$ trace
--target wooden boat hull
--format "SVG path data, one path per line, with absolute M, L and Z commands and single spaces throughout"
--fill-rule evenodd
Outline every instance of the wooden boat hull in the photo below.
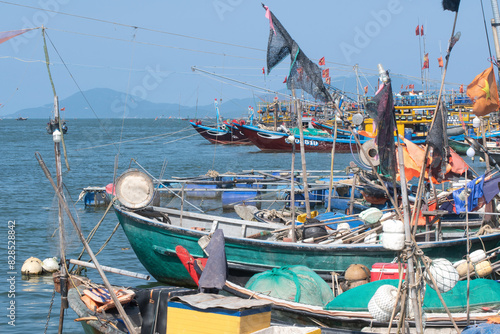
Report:
M 288 135 L 286 133 L 264 130 L 252 126 L 240 125 L 238 127 L 249 140 L 262 151 L 283 151 L 290 152 L 294 149 L 292 143 L 287 142 Z M 331 152 L 334 142 L 332 137 L 304 136 L 304 146 L 306 152 Z M 354 139 L 343 139 L 337 139 L 335 146 L 335 153 L 342 153 L 357 152 L 357 146 Z M 295 134 L 295 142 L 296 150 L 299 151 L 300 140 L 299 136 Z
M 131 212 L 117 205 L 115 210 L 122 227 L 137 256 L 148 272 L 160 282 L 184 286 L 194 284 L 176 254 L 175 247 L 180 244 L 196 257 L 203 257 L 204 253 L 198 244 L 198 240 L 217 228 L 224 229 L 229 278 L 237 283 L 243 282 L 256 273 L 277 267 L 289 265 L 306 265 L 327 280 L 331 280 L 331 271 L 344 272 L 350 264 L 357 263 L 370 267 L 376 262 L 392 262 L 397 252 L 387 250 L 378 244 L 323 244 L 291 243 L 247 238 L 247 236 L 257 233 L 274 230 L 284 226 L 277 224 L 267 224 L 189 212 L 182 212 L 178 210 L 152 207 L 140 213 Z M 419 244 L 426 255 L 432 258 L 444 257 L 453 262 L 461 259 L 466 252 L 466 239 L 459 239 L 436 242 L 423 242 Z M 494 248 L 500 241 L 500 233 L 479 238 L 471 238 L 472 250 L 483 248 L 483 243 L 486 250 Z M 169 217 L 166 223 L 153 217 L 156 217 Z
M 226 124 L 226 129 L 219 129 L 202 125 L 192 121 L 189 122 L 199 134 L 210 142 L 214 144 L 226 144 L 245 145 L 249 145 L 253 144 L 243 135 L 243 133 L 234 127 Z

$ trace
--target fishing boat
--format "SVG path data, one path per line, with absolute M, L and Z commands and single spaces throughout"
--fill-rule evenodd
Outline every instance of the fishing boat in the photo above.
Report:
M 18 121 L 25 121 L 29 119 L 26 117 L 19 117 L 15 119 Z
M 193 126 L 193 127 L 203 138 L 207 139 L 210 143 L 215 144 L 221 144 L 250 145 L 253 143 L 246 138 L 244 134 L 230 123 L 226 121 L 223 122 L 222 126 L 218 127 L 214 126 L 209 126 L 203 125 L 201 120 L 192 120 L 188 122 Z
M 300 143 L 300 135 L 293 133 L 294 142 L 289 140 L 290 135 L 283 131 L 273 131 L 260 128 L 256 126 L 252 126 L 244 124 L 236 125 L 250 141 L 262 151 L 292 152 L 294 144 L 298 147 Z M 348 133 L 344 136 L 338 136 L 336 140 L 329 134 L 324 133 L 320 137 L 318 132 L 313 133 L 316 135 L 307 135 L 308 130 L 304 130 L 304 146 L 306 152 L 331 152 L 335 141 L 335 152 L 342 153 L 357 152 L 357 146 L 355 141 Z M 361 143 L 365 143 L 366 139 L 360 139 Z
M 191 120 L 190 123 L 199 134 L 210 142 L 214 144 L 228 144 L 251 145 L 251 142 L 244 136 L 242 132 L 235 127 L 228 121 L 222 121 L 221 123 L 221 118 L 219 108 L 219 102 L 215 98 L 214 103 L 216 114 L 216 124 L 213 126 L 208 126 L 202 125 L 202 120 Z
M 192 284 L 189 275 L 182 270 L 183 266 L 176 256 L 175 247 L 180 244 L 196 257 L 203 257 L 203 251 L 198 243 L 201 238 L 206 239 L 216 228 L 224 231 L 229 272 L 229 275 L 239 281 L 247 279 L 257 272 L 288 265 L 306 265 L 325 278 L 330 281 L 332 271 L 340 272 L 346 270 L 351 263 L 359 263 L 370 267 L 377 262 L 391 262 L 397 253 L 385 249 L 379 244 L 316 244 L 283 242 L 276 240 L 273 231 L 282 229 L 284 225 L 241 220 L 159 207 L 148 207 L 144 209 L 131 211 L 122 205 L 116 203 L 115 211 L 122 227 L 135 253 L 148 272 L 160 282 L 182 286 Z M 427 256 L 445 257 L 452 261 L 458 261 L 466 251 L 466 238 L 450 240 L 418 243 Z M 500 241 L 500 233 L 470 238 L 472 251 L 480 248 L 493 249 Z

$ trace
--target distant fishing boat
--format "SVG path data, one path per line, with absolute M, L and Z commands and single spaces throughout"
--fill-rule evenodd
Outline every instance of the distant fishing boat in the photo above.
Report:
M 227 122 L 223 122 L 223 125 L 219 127 L 214 127 L 203 125 L 201 120 L 192 120 L 189 122 L 193 127 L 203 138 L 207 139 L 210 143 L 217 144 L 226 144 L 247 145 L 251 145 L 252 143 L 241 131 Z
M 216 126 L 208 126 L 202 125 L 202 120 L 191 120 L 190 123 L 199 134 L 210 142 L 214 144 L 229 144 L 250 145 L 251 143 L 244 135 L 242 132 L 232 125 L 227 121 L 221 121 L 219 109 L 219 104 L 217 99 L 215 98 L 214 103 L 216 114 Z
M 292 143 L 288 141 L 290 135 L 285 132 L 267 130 L 254 126 L 244 124 L 236 125 L 253 144 L 263 151 L 280 151 L 291 152 L 293 149 Z M 306 130 L 304 130 L 304 146 L 306 152 L 331 152 L 334 142 L 333 136 L 323 133 L 323 135 L 319 137 L 320 132 L 315 132 L 316 135 L 308 135 Z M 338 136 L 335 142 L 335 153 L 342 153 L 357 152 L 358 148 L 354 138 L 351 137 L 349 131 L 344 135 L 338 135 Z M 297 134 L 293 134 L 293 135 L 297 151 L 300 143 L 300 136 Z M 366 139 L 361 139 L 361 143 L 365 143 Z
M 26 117 L 19 117 L 15 119 L 18 121 L 25 121 L 29 119 Z

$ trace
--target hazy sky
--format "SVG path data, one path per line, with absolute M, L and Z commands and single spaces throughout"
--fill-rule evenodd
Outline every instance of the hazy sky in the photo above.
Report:
M 255 85 L 277 90 L 284 88 L 283 80 L 288 70 L 289 60 L 285 60 L 267 76 L 263 75 L 269 29 L 260 1 L 242 0 L 133 1 L 127 0 L 87 1 L 65 0 L 27 0 L 16 2 L 35 8 L 19 7 L 0 0 L 0 32 L 44 25 L 57 52 L 48 41 L 54 81 L 59 98 L 65 98 L 79 90 L 57 53 L 62 57 L 75 81 L 82 90 L 103 87 L 130 93 L 154 102 L 169 102 L 190 105 L 211 103 L 215 97 L 226 99 L 248 97 L 261 93 L 254 89 L 221 81 L 190 71 L 194 66 Z M 398 73 L 410 77 L 401 83 L 420 77 L 424 40 L 415 36 L 415 26 L 424 24 L 425 47 L 430 59 L 429 78 L 441 80 L 436 58 L 445 54 L 455 14 L 441 9 L 441 0 L 387 1 L 362 0 L 342 1 L 322 1 L 270 0 L 266 3 L 306 54 L 315 61 L 324 56 L 334 85 L 342 88 L 346 75 L 353 75 L 353 65 L 359 64 L 361 76 L 373 74 L 379 62 L 396 77 Z M 52 93 L 45 66 L 41 30 L 37 29 L 0 45 L 0 68 L 2 73 L 0 83 L 0 115 L 12 113 L 22 108 L 52 103 Z M 462 37 L 452 52 L 446 81 L 466 85 L 479 73 L 489 66 L 489 56 L 480 1 L 463 0 L 458 15 L 457 30 Z M 491 2 L 484 0 L 487 29 L 494 53 L 490 22 L 492 15 Z M 55 12 L 48 12 L 37 8 L 45 8 Z

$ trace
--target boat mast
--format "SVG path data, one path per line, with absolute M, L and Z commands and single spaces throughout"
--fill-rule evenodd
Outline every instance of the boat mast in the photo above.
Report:
M 500 33 L 500 13 L 497 0 L 491 0 L 492 9 L 493 15 L 493 19 L 491 20 L 491 24 L 493 29 L 493 33 L 495 46 L 496 56 L 497 62 L 500 58 L 500 43 L 499 39 Z
M 58 226 L 60 259 L 61 267 L 59 279 L 60 279 L 61 304 L 59 322 L 58 333 L 61 334 L 63 330 L 64 316 L 64 310 L 68 308 L 67 292 L 67 282 L 68 274 L 66 269 L 65 246 L 65 233 L 63 215 L 63 209 L 61 201 L 58 199 Z M 47 68 L 50 81 L 54 95 L 54 124 L 58 126 L 52 133 L 53 137 L 54 145 L 56 172 L 57 191 L 62 195 L 62 174 L 61 155 L 60 144 L 62 137 L 62 131 L 60 131 L 59 121 L 59 108 L 58 97 L 56 93 L 50 70 L 50 63 L 46 44 L 45 33 L 45 28 L 42 26 L 42 32 L 44 44 L 44 50 Z

